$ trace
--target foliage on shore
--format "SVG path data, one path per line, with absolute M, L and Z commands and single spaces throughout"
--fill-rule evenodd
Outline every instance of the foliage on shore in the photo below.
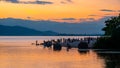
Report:
M 120 15 L 116 17 L 113 17 L 105 21 L 105 25 L 107 25 L 101 30 L 105 31 L 105 36 L 111 36 L 109 37 L 102 37 L 98 39 L 96 43 L 95 43 L 93 48 L 102 49 L 120 49 Z

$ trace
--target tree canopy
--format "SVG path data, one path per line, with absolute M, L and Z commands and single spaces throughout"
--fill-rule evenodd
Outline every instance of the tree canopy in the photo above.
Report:
M 109 19 L 105 21 L 105 27 L 101 30 L 105 31 L 105 35 L 109 35 L 110 36 L 117 30 L 119 30 L 120 28 L 120 13 L 119 16 L 113 17 L 112 17 Z M 118 32 L 119 31 L 117 31 L 117 32 Z
M 120 13 L 119 16 L 113 17 L 112 17 L 109 19 L 105 21 L 105 25 L 107 25 L 101 30 L 105 31 L 105 35 L 109 36 L 107 37 L 103 37 L 99 38 L 95 44 L 93 45 L 95 45 L 94 48 L 101 49 L 119 49 L 120 51 Z

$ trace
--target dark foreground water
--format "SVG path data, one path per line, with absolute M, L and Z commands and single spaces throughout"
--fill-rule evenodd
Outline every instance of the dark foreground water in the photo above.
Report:
M 44 40 L 48 40 L 60 38 L 70 38 L 68 37 L 63 37 L 53 36 L 55 37 L 49 36 L 30 36 L 19 36 L 21 37 L 13 36 L 9 37 L 7 36 L 3 36 L 1 37 L 0 38 L 0 68 L 120 68 L 120 51 L 116 51 L 98 50 L 97 51 L 95 50 L 79 51 L 75 48 L 73 48 L 68 51 L 65 50 L 67 49 L 63 47 L 61 51 L 53 51 L 53 49 L 51 48 L 43 48 L 42 44 L 41 46 L 30 45 L 36 41 L 34 40 L 39 40 L 39 44 L 40 43 Z M 82 38 L 85 36 L 76 36 L 74 37 L 70 37 L 73 38 Z

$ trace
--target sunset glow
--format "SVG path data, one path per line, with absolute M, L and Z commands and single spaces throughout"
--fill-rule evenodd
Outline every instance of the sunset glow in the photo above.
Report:
M 85 18 L 83 19 L 94 18 L 92 19 L 96 20 L 105 16 L 114 16 L 119 14 L 120 6 L 120 1 L 118 0 L 94 0 L 90 1 L 86 0 L 58 0 L 60 1 L 56 0 L 41 0 L 47 3 L 45 3 L 41 4 L 41 2 L 37 2 L 37 0 L 10 0 L 8 1 L 4 0 L 0 0 L 0 18 L 9 18 L 7 17 L 16 18 L 24 19 L 39 20 L 47 20 L 66 22 L 70 22 L 68 21 L 75 22 L 80 22 L 80 18 L 81 19 Z M 17 1 L 15 2 L 12 1 Z

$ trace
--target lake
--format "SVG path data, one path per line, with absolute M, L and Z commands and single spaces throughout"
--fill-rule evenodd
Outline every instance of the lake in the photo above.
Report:
M 67 52 L 65 46 L 64 48 L 63 46 L 61 51 L 55 51 L 51 48 L 43 48 L 43 46 L 38 46 L 32 45 L 37 39 L 39 43 L 43 42 L 43 40 L 49 40 L 63 38 L 83 38 L 88 36 L 0 36 L 0 68 L 120 68 L 120 51 L 102 50 L 94 50 L 80 51 L 79 52 L 77 48 L 73 48 L 68 51 Z M 92 37 L 97 37 L 95 36 L 94 36 Z

